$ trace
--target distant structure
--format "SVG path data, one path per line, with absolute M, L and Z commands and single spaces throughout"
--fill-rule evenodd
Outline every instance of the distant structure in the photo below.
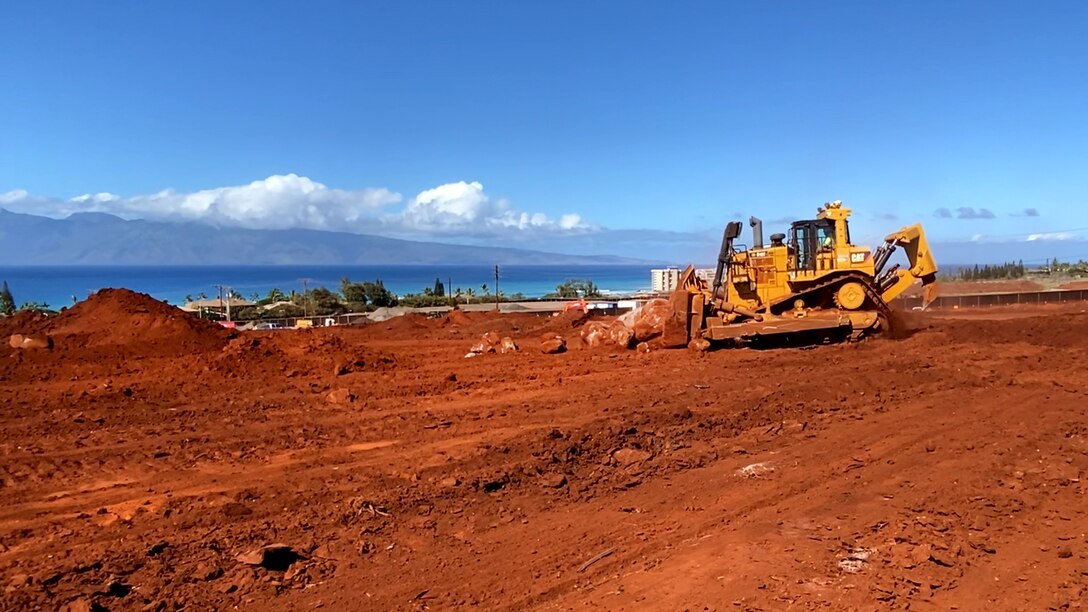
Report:
M 256 303 L 237 297 L 232 297 L 224 299 L 219 298 L 202 300 L 195 300 L 187 303 L 181 307 L 181 310 L 191 312 L 203 312 L 207 311 L 221 314 L 225 314 L 230 309 L 235 309 L 256 306 Z
M 681 272 L 678 268 L 672 267 L 664 269 L 651 269 L 651 290 L 656 293 L 668 293 L 674 291 L 678 283 Z
M 662 269 L 651 269 L 651 291 L 655 293 L 670 293 L 675 290 L 679 281 L 682 272 L 679 268 L 673 267 Z M 696 276 L 708 282 L 711 282 L 715 273 L 715 269 L 695 269 Z

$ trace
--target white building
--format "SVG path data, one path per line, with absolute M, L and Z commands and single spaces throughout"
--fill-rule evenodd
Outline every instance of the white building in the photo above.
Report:
M 656 293 L 668 293 L 674 291 L 680 278 L 681 271 L 677 268 L 669 268 L 663 269 L 651 269 L 651 290 Z
M 655 293 L 670 293 L 675 290 L 679 281 L 682 271 L 678 268 L 671 267 L 663 269 L 651 269 L 651 290 Z M 711 284 L 713 280 L 715 269 L 696 269 L 695 273 L 697 277 L 702 279 Z
M 708 285 L 713 283 L 713 281 L 716 270 L 712 268 L 708 268 L 704 269 L 696 269 L 695 272 L 696 276 L 707 282 Z

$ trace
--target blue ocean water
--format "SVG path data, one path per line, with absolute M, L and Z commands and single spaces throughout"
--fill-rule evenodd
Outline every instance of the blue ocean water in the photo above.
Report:
M 256 293 L 263 296 L 271 289 L 302 291 L 304 278 L 309 287 L 323 286 L 336 291 L 343 276 L 356 281 L 381 280 L 387 288 L 398 294 L 419 293 L 425 287 L 432 287 L 437 277 L 450 288 L 471 288 L 479 295 L 485 283 L 489 291 L 494 291 L 494 268 L 489 266 L 431 265 L 391 266 L 328 266 L 42 266 L 0 267 L 0 281 L 7 281 L 17 304 L 42 301 L 55 309 L 70 304 L 101 288 L 122 287 L 145 293 L 174 304 L 182 304 L 187 296 L 197 297 L 202 293 L 210 298 L 219 295 L 215 285 L 227 285 L 247 298 Z M 605 292 L 628 293 L 648 289 L 650 285 L 650 268 L 646 266 L 529 266 L 500 266 L 499 289 L 506 295 L 521 293 L 528 297 L 539 297 L 554 291 L 557 285 L 569 279 L 589 279 Z

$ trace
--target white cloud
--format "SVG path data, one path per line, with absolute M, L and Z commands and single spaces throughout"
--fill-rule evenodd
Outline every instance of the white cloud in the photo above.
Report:
M 419 231 L 435 234 L 489 235 L 499 230 L 550 232 L 557 231 L 574 232 L 592 229 L 576 214 L 564 214 L 556 222 L 543 213 L 518 212 L 512 209 L 509 202 L 504 199 L 491 199 L 484 191 L 481 182 L 459 182 L 446 184 L 423 191 L 410 201 L 402 212 L 382 217 L 387 229 L 395 231 Z
M 1066 240 L 1071 240 L 1076 239 L 1077 236 L 1073 233 L 1069 232 L 1046 232 L 1042 233 L 1037 233 L 1028 235 L 1026 240 L 1030 242 L 1041 241 Z
M 421 192 L 397 210 L 404 197 L 386 188 L 351 190 L 334 189 L 303 176 L 288 174 L 268 177 L 248 184 L 181 193 L 168 189 L 154 194 L 123 197 L 107 192 L 82 195 L 65 200 L 33 196 L 22 190 L 0 194 L 0 205 L 12 211 L 55 217 L 64 217 L 76 212 L 103 212 L 129 219 L 202 221 L 215 224 L 261 229 L 303 228 L 362 232 L 377 231 L 407 236 L 435 235 L 481 237 L 519 232 L 550 233 L 576 233 L 597 229 L 583 222 L 579 214 L 564 214 L 556 221 L 541 213 L 514 211 L 507 200 L 489 198 L 480 182 L 460 182 L 444 184 Z
M 121 199 L 119 196 L 106 192 L 94 194 L 85 194 L 71 199 L 70 201 L 80 203 L 92 202 L 101 204 L 116 201 Z
M 0 204 L 17 204 L 30 198 L 28 192 L 24 190 L 14 190 L 12 191 L 0 194 Z

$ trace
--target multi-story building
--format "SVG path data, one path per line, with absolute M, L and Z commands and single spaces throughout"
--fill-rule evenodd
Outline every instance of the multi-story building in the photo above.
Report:
M 681 271 L 677 268 L 670 267 L 665 269 L 651 269 L 651 290 L 656 293 L 668 293 L 674 291 L 680 278 Z
M 663 269 L 651 269 L 651 290 L 655 293 L 670 293 L 675 290 L 679 281 L 682 271 L 678 268 L 671 267 Z M 713 280 L 715 270 L 711 268 L 706 269 L 695 269 L 695 275 L 709 283 Z

